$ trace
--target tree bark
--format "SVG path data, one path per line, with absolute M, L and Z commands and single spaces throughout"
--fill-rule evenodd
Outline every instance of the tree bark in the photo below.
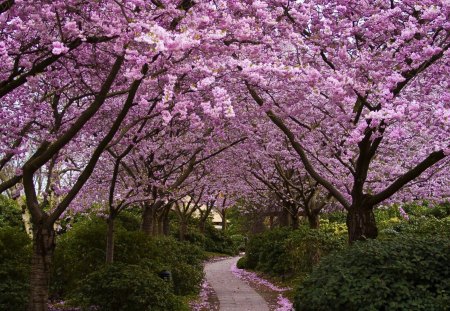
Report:
M 318 213 L 311 212 L 307 214 L 307 217 L 310 229 L 318 229 L 320 224 L 319 217 Z
M 28 311 L 47 311 L 48 309 L 49 286 L 50 272 L 55 246 L 55 232 L 52 226 L 45 227 L 41 225 L 34 230 L 33 245 L 33 251 L 31 268 L 30 287 L 30 293 Z
M 187 233 L 187 221 L 184 219 L 180 219 L 179 237 L 180 241 L 185 241 Z
M 106 263 L 108 264 L 113 263 L 114 259 L 114 244 L 115 226 L 114 222 L 115 218 L 110 215 L 107 220 L 107 231 L 106 252 Z
M 227 219 L 225 209 L 222 213 L 222 230 L 225 231 L 227 230 Z
M 199 231 L 203 234 L 205 233 L 206 225 L 206 218 L 202 217 L 201 217 L 199 221 Z
M 359 240 L 374 239 L 378 236 L 378 231 L 376 222 L 373 210 L 373 206 L 358 205 L 354 204 L 348 211 L 347 218 L 347 223 L 349 238 L 349 243 L 351 244 L 354 242 Z
M 152 205 L 148 203 L 144 203 L 143 211 L 142 215 L 142 219 L 141 230 L 148 235 L 151 235 L 153 231 L 153 212 Z
M 298 214 L 294 212 L 293 211 L 291 215 L 290 213 L 291 222 L 290 220 L 290 225 L 293 230 L 294 228 L 294 230 L 299 228 L 299 221 Z
M 288 227 L 289 225 L 290 220 L 289 213 L 286 208 L 283 208 L 278 217 L 278 222 L 280 227 Z
M 163 235 L 165 236 L 169 236 L 170 234 L 170 220 L 169 215 L 170 209 L 166 209 L 164 212 L 163 217 Z

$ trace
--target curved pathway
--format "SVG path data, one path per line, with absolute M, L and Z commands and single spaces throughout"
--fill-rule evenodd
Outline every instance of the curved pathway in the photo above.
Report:
M 269 311 L 269 308 L 265 300 L 253 289 L 243 281 L 234 276 L 230 269 L 232 265 L 236 263 L 240 257 L 233 257 L 233 258 L 207 263 L 204 270 L 206 275 L 207 282 L 209 283 L 216 293 L 220 303 L 220 311 Z

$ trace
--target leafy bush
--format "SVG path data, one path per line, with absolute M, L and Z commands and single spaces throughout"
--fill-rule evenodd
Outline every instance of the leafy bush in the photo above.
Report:
M 98 310 L 133 311 L 140 311 L 149 310 L 154 311 L 179 310 L 183 310 L 183 306 L 181 302 L 172 292 L 169 284 L 161 279 L 153 272 L 136 265 L 113 264 L 104 266 L 101 269 L 90 274 L 81 282 L 76 296 L 79 303 L 84 306 L 97 306 Z
M 99 269 L 105 263 L 106 233 L 106 224 L 105 220 L 95 218 L 91 220 L 87 219 L 74 224 L 71 230 L 64 234 L 58 237 L 55 250 L 51 288 L 51 293 L 54 298 L 59 298 L 72 290 L 76 287 L 77 282 L 85 277 L 89 274 Z
M 346 235 L 345 229 L 342 224 L 336 223 L 329 223 L 327 219 L 322 222 L 322 228 L 317 230 L 312 230 L 305 226 L 301 226 L 298 230 L 293 230 L 282 228 L 271 230 L 251 238 L 247 245 L 245 258 L 240 260 L 239 264 L 241 268 L 246 268 L 259 270 L 266 273 L 276 275 L 291 276 L 303 274 L 311 271 L 313 265 L 317 264 L 321 256 L 323 256 L 334 250 L 342 248 L 346 243 Z
M 334 310 L 446 310 L 450 304 L 450 242 L 448 238 L 438 236 L 433 238 L 408 235 L 403 235 L 397 238 L 388 240 L 373 240 L 356 243 L 352 246 L 323 258 L 319 265 L 300 286 L 297 291 L 295 302 L 296 310 L 311 311 L 329 310 L 332 305 Z
M 244 269 L 248 267 L 248 262 L 247 264 L 248 259 L 245 255 L 244 257 L 242 257 L 238 260 L 236 266 L 237 264 L 237 268 L 242 269 Z
M 325 219 L 321 224 L 321 228 L 317 230 L 312 230 L 307 227 L 301 227 L 291 233 L 284 243 L 288 259 L 288 264 L 293 274 L 304 276 L 306 273 L 310 273 L 313 267 L 318 264 L 321 258 L 333 251 L 344 248 L 347 244 L 347 238 L 346 229 L 343 224 L 337 223 L 328 223 Z
M 198 229 L 196 223 L 197 219 L 193 219 L 191 224 L 188 229 L 188 233 L 186 237 L 187 241 L 204 249 L 205 251 L 233 255 L 237 254 L 238 247 L 241 243 L 236 243 L 227 233 L 222 230 L 217 229 L 210 223 L 206 223 L 205 228 L 205 232 L 201 233 Z M 178 232 L 178 230 L 174 230 L 174 232 Z
M 8 198 L 0 194 L 0 227 L 12 227 L 19 228 L 23 231 L 25 228 L 22 219 L 22 214 L 21 210 L 19 206 L 15 201 Z
M 130 265 L 137 265 L 156 274 L 164 269 L 172 272 L 174 283 L 173 291 L 180 296 L 198 292 L 203 275 L 202 262 L 205 256 L 201 249 L 188 243 L 179 242 L 172 238 L 152 238 L 139 231 L 126 231 L 119 221 L 116 228 L 114 262 Z M 79 221 L 67 233 L 60 237 L 55 251 L 54 272 L 52 286 L 53 297 L 59 298 L 77 290 L 80 281 L 92 273 L 102 268 L 105 264 L 106 230 L 106 222 L 102 219 Z
M 9 227 L 0 228 L 0 310 L 25 310 L 28 295 L 31 253 L 31 240 L 24 231 Z

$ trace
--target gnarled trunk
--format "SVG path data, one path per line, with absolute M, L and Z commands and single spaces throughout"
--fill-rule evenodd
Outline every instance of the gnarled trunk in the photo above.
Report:
M 378 236 L 378 231 L 376 222 L 373 210 L 373 206 L 369 206 L 353 204 L 348 211 L 346 224 L 347 223 L 349 238 L 349 243 L 352 243 L 358 240 L 374 239 Z
M 29 298 L 28 311 L 48 311 L 48 306 L 47 308 L 49 293 L 49 288 L 50 272 L 53 256 L 55 245 L 55 232 L 52 226 L 38 226 L 33 233 L 33 251 L 31 268 L 30 287 L 30 294 Z

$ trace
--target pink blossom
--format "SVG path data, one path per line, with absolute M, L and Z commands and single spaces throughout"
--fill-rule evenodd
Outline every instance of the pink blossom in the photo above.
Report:
M 52 52 L 54 55 L 58 55 L 66 53 L 69 51 L 69 48 L 68 48 L 62 43 L 58 41 L 56 41 L 52 43 L 52 48 L 53 46 Z

